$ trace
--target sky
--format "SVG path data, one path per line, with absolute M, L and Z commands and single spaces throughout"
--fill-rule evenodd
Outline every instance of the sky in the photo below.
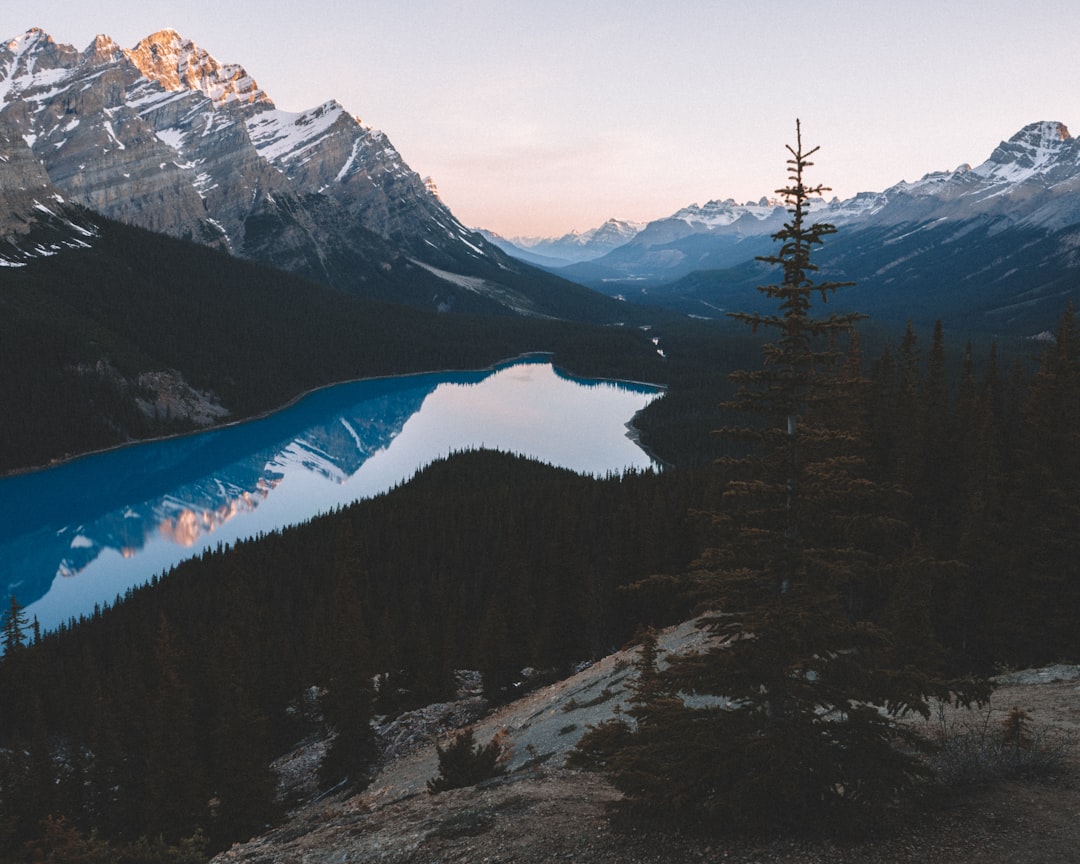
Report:
M 0 10 L 0 39 L 40 26 L 58 42 L 84 49 L 101 32 L 128 48 L 155 31 L 171 26 L 224 63 L 240 63 L 282 110 L 301 111 L 334 98 L 365 124 L 384 131 L 412 169 L 436 182 L 442 199 L 465 225 L 509 236 L 553 236 L 590 229 L 611 217 L 646 222 L 713 199 L 758 200 L 786 183 L 786 144 L 793 143 L 796 117 L 801 119 L 805 144 L 821 146 L 808 180 L 827 184 L 841 199 L 987 158 L 996 146 L 1032 121 L 1059 120 L 1080 134 L 1080 94 L 1072 72 L 1080 25 L 1072 0 L 873 0 L 332 0 L 94 0 L 6 0 Z

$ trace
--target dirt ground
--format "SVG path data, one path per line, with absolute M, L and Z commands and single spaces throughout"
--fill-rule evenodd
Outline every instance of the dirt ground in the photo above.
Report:
M 437 770 L 432 746 L 422 746 L 391 761 L 367 791 L 347 799 L 321 802 L 297 809 L 285 825 L 220 855 L 217 863 L 279 864 L 306 862 L 382 862 L 389 864 L 443 864 L 447 862 L 540 864 L 575 860 L 601 864 L 724 862 L 728 864 L 926 864 L 933 861 L 977 864 L 1080 864 L 1080 667 L 1062 667 L 1001 678 L 989 708 L 959 715 L 945 713 L 931 721 L 932 726 L 997 728 L 1014 705 L 1027 711 L 1036 726 L 1059 741 L 1072 738 L 1062 771 L 1047 777 L 989 782 L 940 798 L 905 822 L 904 828 L 855 844 L 813 841 L 739 842 L 656 832 L 643 826 L 620 824 L 609 819 L 608 805 L 620 797 L 601 777 L 563 768 L 564 755 L 585 725 L 607 716 L 622 697 L 630 655 L 616 655 L 568 680 L 540 691 L 477 722 L 477 741 L 500 729 L 516 750 L 509 775 L 478 786 L 431 796 L 423 785 Z M 669 645 L 694 640 L 692 630 L 669 633 Z M 425 717 L 450 713 L 441 708 Z

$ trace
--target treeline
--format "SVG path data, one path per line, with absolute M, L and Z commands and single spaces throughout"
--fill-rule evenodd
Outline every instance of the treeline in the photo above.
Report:
M 274 269 L 117 223 L 104 223 L 94 247 L 36 260 L 21 268 L 3 268 L 0 277 L 0 436 L 0 473 L 139 438 L 190 429 L 186 418 L 147 415 L 138 408 L 140 372 L 177 369 L 191 387 L 214 394 L 236 419 L 276 408 L 309 389 L 342 380 L 420 371 L 478 368 L 530 351 L 567 352 L 575 358 L 589 357 L 592 372 L 656 381 L 663 378 L 663 364 L 645 334 L 635 326 L 613 327 L 533 318 L 442 314 L 344 294 Z M 635 310 L 626 308 L 632 323 Z
M 1074 551 L 1080 531 L 1080 357 L 1075 313 L 1071 305 L 1062 316 L 1056 333 L 1035 361 L 1019 357 L 1003 369 L 993 348 L 980 358 L 968 345 L 950 376 L 945 337 L 939 325 L 926 343 L 909 328 L 902 340 L 873 364 L 867 385 L 864 417 L 871 444 L 869 458 L 878 478 L 898 484 L 908 495 L 901 517 L 914 528 L 929 554 L 941 561 L 956 562 L 950 577 L 930 583 L 924 606 L 955 670 L 990 670 L 996 665 L 1035 665 L 1080 657 L 1080 564 Z
M 855 406 L 844 420 L 865 444 L 868 480 L 899 491 L 897 519 L 911 528 L 928 557 L 949 564 L 930 585 L 922 607 L 953 673 L 1043 664 L 1080 656 L 1080 559 L 1073 553 L 1080 538 L 1080 352 L 1075 309 L 1068 307 L 1053 335 L 1024 343 L 954 343 L 939 324 L 931 333 L 918 333 L 910 324 L 902 335 L 873 331 L 847 360 L 861 369 Z M 734 390 L 714 366 L 677 374 L 680 386 L 649 406 L 639 420 L 646 441 L 660 456 L 700 471 L 720 456 L 742 455 L 731 436 L 711 435 L 707 432 L 739 423 L 719 409 L 719 402 Z M 735 369 L 754 347 L 735 341 L 723 349 Z M 727 482 L 718 468 L 716 485 Z
M 404 487 L 300 526 L 204 554 L 110 608 L 7 654 L 0 666 L 0 813 L 0 848 L 14 861 L 50 815 L 83 832 L 125 842 L 161 837 L 173 844 L 201 829 L 215 849 L 258 832 L 280 813 L 268 762 L 313 730 L 317 715 L 325 714 L 340 736 L 326 771 L 328 781 L 347 775 L 358 785 L 371 753 L 367 723 L 373 712 L 392 713 L 451 695 L 453 669 L 479 668 L 492 697 L 519 681 L 524 666 L 566 672 L 572 663 L 604 655 L 630 638 L 638 621 L 665 624 L 675 611 L 619 588 L 653 573 L 678 572 L 697 545 L 688 512 L 706 492 L 691 475 L 646 473 L 599 480 L 493 453 L 468 453 L 432 466 Z M 327 691 L 318 713 L 304 697 L 313 686 Z

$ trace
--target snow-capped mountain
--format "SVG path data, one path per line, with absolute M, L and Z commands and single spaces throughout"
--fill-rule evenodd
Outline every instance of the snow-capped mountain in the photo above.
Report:
M 299 113 L 280 110 L 241 65 L 222 63 L 172 30 L 161 30 L 126 51 L 107 36 L 99 36 L 84 50 L 57 43 L 45 32 L 34 28 L 0 45 L 0 239 L 7 238 L 8 263 L 16 263 L 37 248 L 24 240 L 45 214 L 35 208 L 73 205 L 150 230 L 200 242 L 352 290 L 381 297 L 427 303 L 505 303 L 508 275 L 523 269 L 460 223 L 434 192 L 434 184 L 412 171 L 384 134 L 363 124 L 334 100 Z M 515 309 L 530 310 L 530 298 L 511 296 Z
M 927 174 L 915 181 L 901 181 L 881 192 L 865 192 L 848 199 L 816 202 L 811 211 L 815 220 L 838 226 L 817 258 L 830 277 L 859 283 L 854 296 L 862 309 L 897 315 L 948 309 L 968 327 L 977 322 L 988 329 L 1012 319 L 1056 321 L 1066 296 L 1077 296 L 1080 274 L 1080 143 L 1060 122 L 1039 122 L 1028 125 L 1000 144 L 982 164 Z M 772 236 L 788 216 L 781 202 L 764 198 L 756 202 L 711 201 L 702 206 L 693 205 L 647 225 L 633 239 L 599 259 L 558 270 L 561 274 L 610 293 L 628 294 L 702 314 L 711 314 L 730 305 L 731 297 L 762 281 L 762 267 L 753 258 L 773 251 Z
M 505 238 L 490 232 L 482 232 L 487 239 L 509 254 L 526 261 L 545 267 L 557 267 L 598 258 L 630 241 L 645 227 L 645 223 L 610 218 L 601 225 L 583 232 L 572 231 L 558 238 L 534 237 L 521 237 Z

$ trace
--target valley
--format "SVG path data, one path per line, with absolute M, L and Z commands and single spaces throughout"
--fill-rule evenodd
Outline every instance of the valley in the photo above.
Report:
M 79 50 L 34 27 L 0 44 L 0 582 L 0 862 L 176 864 L 364 855 L 404 861 L 571 855 L 606 860 L 1005 860 L 1071 848 L 1076 835 L 1055 803 L 1075 803 L 1074 694 L 1080 591 L 1075 551 L 1080 513 L 1080 145 L 1060 122 L 1029 122 L 979 162 L 840 200 L 801 180 L 810 155 L 797 120 L 790 187 L 745 204 L 719 197 L 647 223 L 612 219 L 592 231 L 511 243 L 461 221 L 389 140 L 332 97 L 302 111 L 283 111 L 241 64 L 222 62 L 174 29 L 158 30 L 126 49 L 104 34 Z M 980 750 L 945 772 L 930 710 L 949 704 L 985 711 Z M 483 751 L 442 752 L 458 729 L 512 743 L 482 783 Z M 1068 672 L 1039 691 L 1002 673 L 1050 665 Z M 1016 813 L 1031 813 L 1040 830 L 1015 833 Z M 958 830 L 1005 850 L 954 842 Z M 437 769 L 449 791 L 424 790 Z

